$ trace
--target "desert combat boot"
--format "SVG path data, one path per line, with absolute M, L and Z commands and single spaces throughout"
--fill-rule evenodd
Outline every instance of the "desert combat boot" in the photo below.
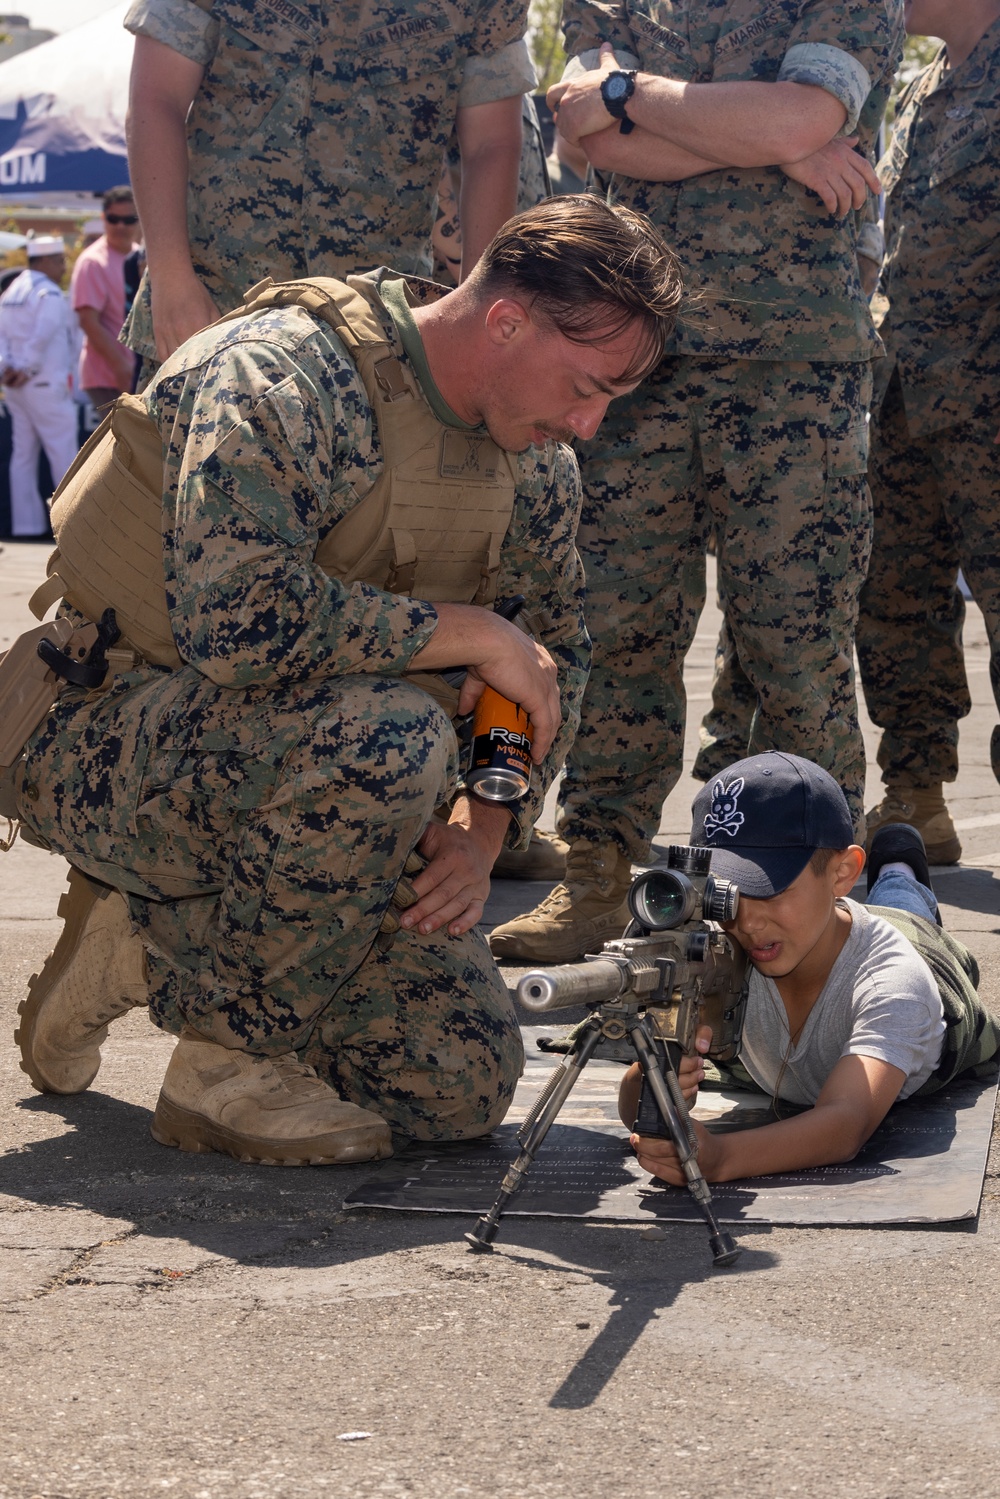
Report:
M 605 941 L 621 937 L 630 918 L 626 898 L 631 882 L 631 862 L 614 843 L 597 844 L 585 839 L 570 844 L 565 878 L 535 910 L 495 928 L 488 939 L 493 956 L 504 962 L 560 963 L 578 961 L 588 953 L 598 952 Z
M 224 1046 L 187 1027 L 181 1034 L 168 1065 L 150 1129 L 156 1142 L 193 1152 L 220 1151 L 244 1162 L 290 1166 L 361 1162 L 392 1155 L 391 1133 L 388 1124 L 376 1113 L 343 1100 L 292 1052 L 270 1057 Z
M 65 922 L 56 946 L 39 973 L 30 978 L 27 997 L 19 1006 L 20 1024 L 13 1037 L 21 1052 L 21 1067 L 38 1091 L 72 1095 L 86 1090 L 98 1072 L 109 1023 L 132 1008 L 148 1003 L 144 947 L 131 922 L 125 898 L 116 890 L 94 881 L 71 867 L 68 888 L 59 901 L 58 912 Z
M 919 787 L 896 783 L 889 783 L 881 802 L 867 814 L 867 837 L 869 849 L 873 835 L 884 825 L 903 822 L 917 829 L 923 840 L 928 862 L 933 865 L 946 865 L 958 863 L 963 849 L 945 801 L 942 783 L 927 787 Z

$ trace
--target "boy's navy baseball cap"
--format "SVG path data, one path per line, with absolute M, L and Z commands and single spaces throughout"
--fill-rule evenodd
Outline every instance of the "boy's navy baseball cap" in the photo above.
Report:
M 843 792 L 828 772 L 804 758 L 780 752 L 767 752 L 738 761 L 707 784 L 694 801 L 691 844 L 712 848 L 712 873 L 734 881 L 742 894 L 751 898 L 768 898 L 786 889 L 801 873 L 817 848 L 843 849 L 855 842 L 852 822 Z

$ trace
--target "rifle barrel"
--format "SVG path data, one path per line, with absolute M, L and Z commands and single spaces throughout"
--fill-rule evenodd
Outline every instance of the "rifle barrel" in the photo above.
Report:
M 561 965 L 549 971 L 532 971 L 522 977 L 517 986 L 517 997 L 523 1007 L 535 1013 L 571 1007 L 581 1004 L 592 1006 L 615 999 L 622 991 L 626 982 L 626 972 L 622 965 L 610 959 L 597 959 L 591 962 Z

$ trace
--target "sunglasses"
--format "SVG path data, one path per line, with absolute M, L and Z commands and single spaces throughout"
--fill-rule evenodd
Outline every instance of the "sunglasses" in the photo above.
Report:
M 138 215 L 118 215 L 111 213 L 105 213 L 104 217 L 107 223 L 114 225 L 122 224 L 127 225 L 135 225 L 138 221 Z

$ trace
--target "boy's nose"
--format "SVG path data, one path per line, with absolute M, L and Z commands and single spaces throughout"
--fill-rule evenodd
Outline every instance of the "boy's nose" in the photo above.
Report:
M 752 937 L 761 931 L 766 919 L 764 913 L 755 909 L 752 901 L 741 901 L 736 920 L 739 931 L 748 937 Z

